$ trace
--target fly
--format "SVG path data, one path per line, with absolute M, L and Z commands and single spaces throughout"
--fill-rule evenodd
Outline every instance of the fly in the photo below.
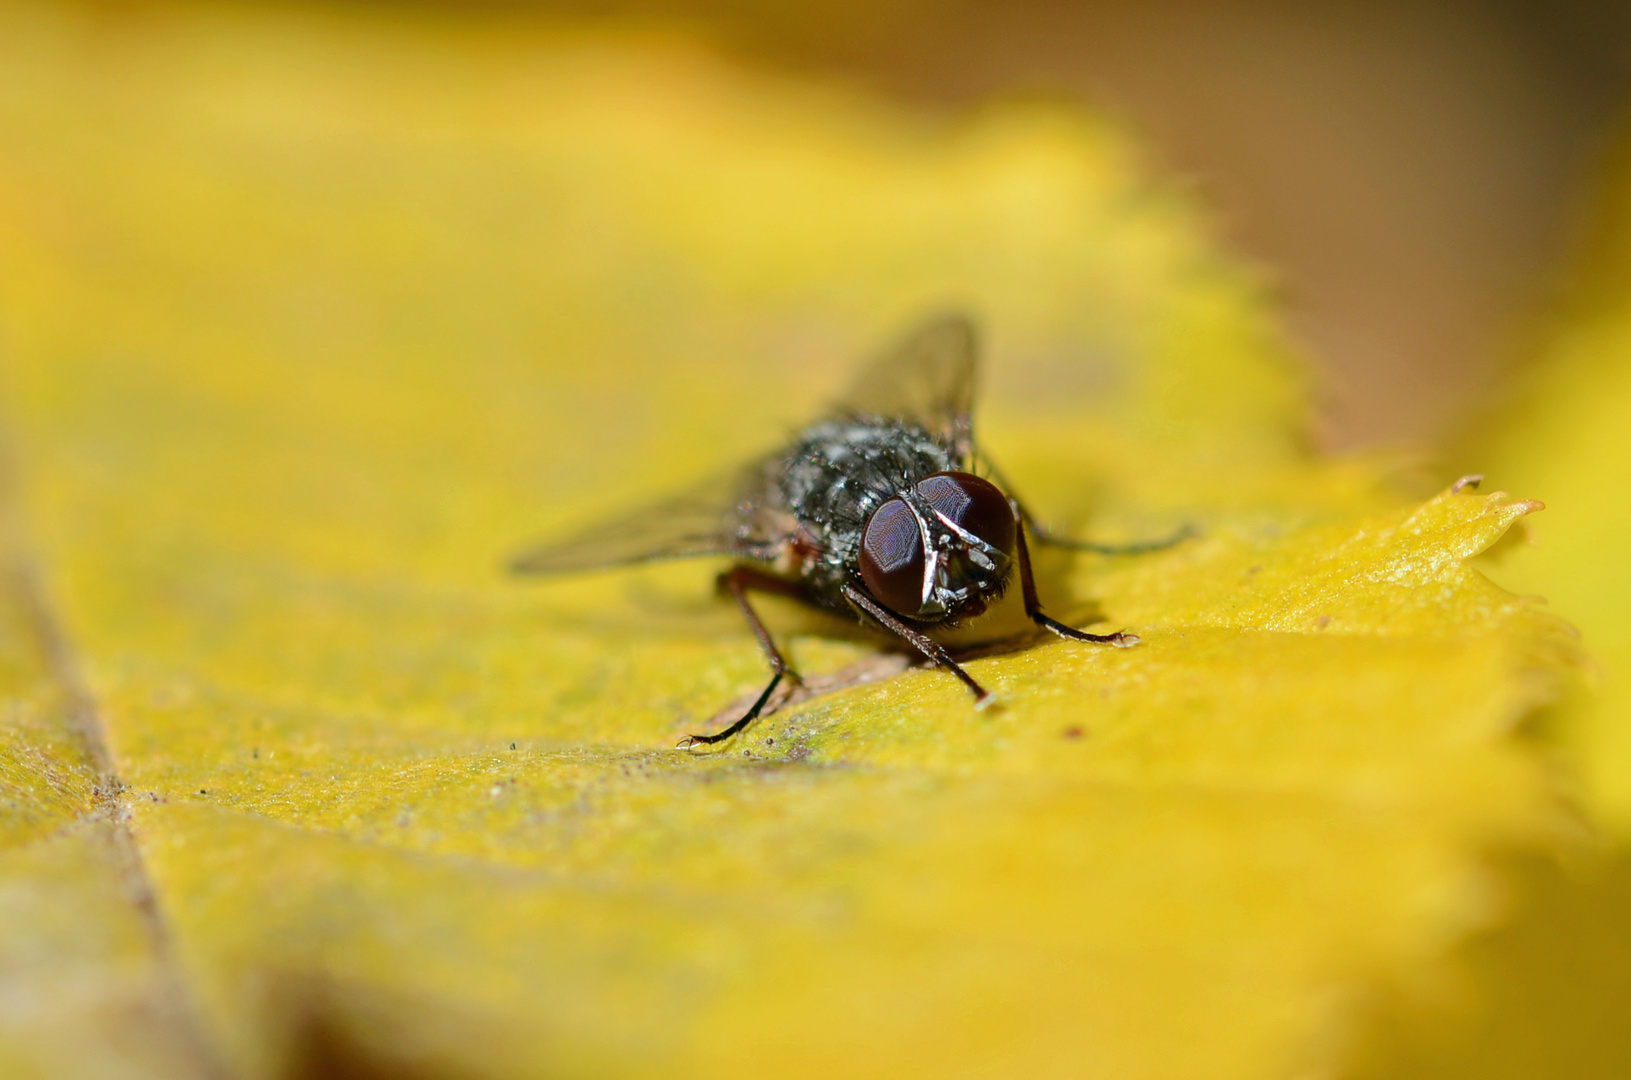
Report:
M 523 553 L 510 564 L 516 574 L 561 574 L 678 557 L 729 555 L 737 561 L 717 581 L 739 606 L 772 668 L 770 682 L 743 716 L 715 734 L 686 736 L 680 748 L 716 743 L 738 733 L 759 716 L 783 679 L 799 680 L 749 601 L 753 591 L 782 595 L 821 609 L 852 616 L 903 641 L 966 685 L 980 707 L 993 698 L 948 652 L 936 637 L 985 612 L 1018 579 L 1026 614 L 1036 625 L 1070 640 L 1130 648 L 1141 640 L 1131 633 L 1090 634 L 1045 615 L 1034 583 L 1026 532 L 1041 544 L 1112 554 L 1138 553 L 1168 546 L 1188 533 L 1157 543 L 1115 547 L 1058 538 L 1039 526 L 1018 500 L 997 486 L 1000 476 L 976 448 L 971 422 L 977 363 L 976 335 L 967 317 L 951 314 L 928 322 L 865 371 L 827 416 L 804 429 L 778 451 L 692 490 Z

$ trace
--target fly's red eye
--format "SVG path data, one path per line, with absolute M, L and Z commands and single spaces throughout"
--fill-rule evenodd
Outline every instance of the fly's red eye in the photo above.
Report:
M 875 510 L 867 522 L 862 535 L 859 557 L 861 575 L 872 594 L 888 608 L 908 616 L 916 615 L 921 609 L 925 570 L 925 556 L 917 519 L 905 502 L 897 498 L 885 502 Z
M 969 473 L 952 472 L 933 475 L 920 482 L 915 489 L 939 514 L 1004 554 L 1012 556 L 1015 544 L 1016 519 L 1012 507 L 1001 491 L 991 482 Z

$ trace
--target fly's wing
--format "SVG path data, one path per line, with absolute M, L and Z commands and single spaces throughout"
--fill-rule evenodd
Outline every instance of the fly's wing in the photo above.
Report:
M 917 424 L 945 441 L 959 459 L 966 460 L 973 446 L 971 419 L 977 369 L 977 337 L 971 320 L 961 313 L 948 313 L 928 320 L 865 370 L 835 407 L 843 414 L 901 420 Z
M 562 574 L 665 559 L 725 554 L 746 558 L 771 559 L 791 531 L 774 501 L 777 491 L 773 476 L 780 458 L 772 458 L 718 477 L 663 500 L 608 519 L 520 552 L 507 564 L 517 574 Z

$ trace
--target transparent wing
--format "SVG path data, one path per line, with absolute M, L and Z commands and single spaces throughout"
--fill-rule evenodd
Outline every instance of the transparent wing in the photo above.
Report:
M 977 374 L 977 336 L 968 316 L 953 312 L 934 317 L 917 328 L 889 352 L 872 363 L 835 405 L 840 413 L 906 420 L 919 424 L 932 433 L 942 437 L 964 458 L 972 448 L 971 414 Z
M 509 570 L 519 574 L 560 574 L 664 559 L 726 554 L 746 558 L 770 559 L 790 532 L 785 514 L 772 502 L 777 493 L 773 471 L 781 459 L 771 458 L 720 476 L 675 495 L 524 550 L 509 561 Z

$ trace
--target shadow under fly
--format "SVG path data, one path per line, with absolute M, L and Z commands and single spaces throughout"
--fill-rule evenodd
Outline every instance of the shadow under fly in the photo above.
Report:
M 968 318 L 954 313 L 930 320 L 867 368 L 825 417 L 802 429 L 783 448 L 685 492 L 521 553 L 509 565 L 519 574 L 555 575 L 670 558 L 729 555 L 736 563 L 718 577 L 720 589 L 737 602 L 772 668 L 769 684 L 740 718 L 716 733 L 686 736 L 680 748 L 719 742 L 741 731 L 762 713 L 782 680 L 799 681 L 749 600 L 753 591 L 782 595 L 819 609 L 845 614 L 896 638 L 963 682 L 981 707 L 993 698 L 947 651 L 946 637 L 1000 599 L 1017 578 L 1026 615 L 1032 623 L 1070 640 L 1130 648 L 1140 640 L 1130 633 L 1091 634 L 1049 618 L 1038 599 L 1026 534 L 1037 544 L 1110 554 L 1133 554 L 1172 546 L 1189 531 L 1159 542 L 1116 547 L 1056 537 L 1038 525 L 974 441 L 971 418 L 977 371 L 977 337 Z

